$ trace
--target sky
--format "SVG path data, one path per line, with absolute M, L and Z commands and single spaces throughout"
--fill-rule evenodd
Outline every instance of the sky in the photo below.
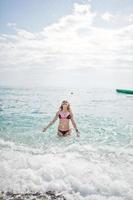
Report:
M 42 86 L 77 87 L 90 87 L 129 88 L 133 89 L 133 0 L 46 0 L 25 0 L 21 1 L 15 0 L 0 0 L 0 86 L 7 86 L 38 87 Z

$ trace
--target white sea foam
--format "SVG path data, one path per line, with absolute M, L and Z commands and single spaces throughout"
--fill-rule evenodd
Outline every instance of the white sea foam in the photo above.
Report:
M 97 147 L 93 145 L 81 145 L 77 143 L 64 147 L 56 146 L 49 147 L 46 152 L 42 149 L 29 148 L 24 146 L 16 145 L 12 142 L 7 142 L 1 139 L 0 142 L 0 190 L 3 191 L 10 191 L 22 193 L 24 192 L 35 191 L 45 192 L 49 190 L 53 190 L 59 193 L 63 193 L 65 197 L 69 200 L 74 200 L 72 199 L 81 200 L 133 200 L 133 177 L 132 179 L 133 171 L 132 165 L 133 163 L 133 151 L 128 147 L 119 150 L 119 154 L 116 153 L 117 150 L 113 147 L 112 148 L 108 146 L 102 147 Z

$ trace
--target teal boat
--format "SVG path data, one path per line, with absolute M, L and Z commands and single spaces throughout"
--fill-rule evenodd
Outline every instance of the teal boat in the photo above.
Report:
M 133 94 L 133 90 L 121 89 L 116 89 L 116 91 L 120 93 Z

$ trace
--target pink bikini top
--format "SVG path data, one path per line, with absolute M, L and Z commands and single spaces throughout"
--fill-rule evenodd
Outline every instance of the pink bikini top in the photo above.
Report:
M 59 111 L 59 118 L 62 119 L 71 119 L 71 114 L 70 116 L 69 112 L 64 113 L 63 111 Z

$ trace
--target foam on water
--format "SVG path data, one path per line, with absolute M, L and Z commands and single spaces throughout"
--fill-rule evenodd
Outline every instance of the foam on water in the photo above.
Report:
M 45 152 L 45 150 L 41 149 L 30 148 L 22 146 L 17 146 L 11 142 L 6 142 L 0 139 L 0 161 L 1 159 L 0 168 L 1 173 L 0 182 L 1 182 L 0 187 L 1 191 L 9 191 L 22 193 L 27 192 L 36 191 L 45 192 L 49 190 L 53 190 L 57 192 L 61 192 L 69 199 L 73 199 L 74 197 L 78 199 L 94 199 L 98 200 L 101 199 L 121 199 L 123 200 L 128 199 L 132 199 L 133 195 L 133 177 L 132 179 L 133 170 L 132 166 L 133 162 L 133 153 L 132 144 L 125 148 L 118 149 L 111 147 L 98 147 L 94 145 L 81 145 L 79 142 L 62 147 L 56 146 L 49 147 L 49 151 Z
M 81 137 L 77 138 L 75 133 L 68 137 L 61 138 L 57 136 L 56 125 L 51 127 L 46 133 L 42 133 L 42 127 L 49 122 L 55 112 L 56 106 L 51 103 L 54 98 L 57 105 L 67 95 L 67 91 L 63 90 L 58 91 L 50 90 L 45 91 L 45 98 L 41 90 L 37 92 L 29 90 L 1 89 L 1 116 L 0 121 L 1 125 L 0 134 L 0 190 L 22 193 L 29 192 L 45 192 L 50 190 L 54 190 L 58 193 L 63 193 L 67 200 L 133 200 L 133 129 L 132 122 L 133 112 L 131 111 L 132 99 L 128 99 L 124 96 L 117 95 L 110 91 L 97 91 L 97 96 L 94 90 L 90 90 L 89 92 L 76 90 L 74 94 L 70 99 L 72 105 L 75 105 L 74 110 L 76 121 L 81 132 Z

